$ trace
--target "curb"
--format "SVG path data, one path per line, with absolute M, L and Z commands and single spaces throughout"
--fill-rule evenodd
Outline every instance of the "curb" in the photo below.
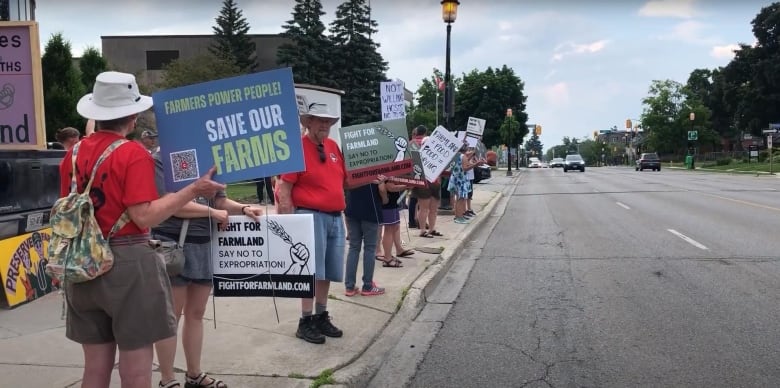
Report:
M 398 311 L 394 313 L 384 328 L 379 331 L 370 345 L 355 357 L 355 362 L 350 363 L 335 372 L 333 376 L 343 387 L 363 387 L 367 386 L 382 364 L 388 351 L 392 349 L 427 303 L 427 297 L 438 285 L 463 249 L 466 243 L 466 238 L 470 235 L 488 219 L 487 215 L 491 213 L 504 195 L 501 191 L 496 193 L 480 211 L 483 216 L 458 233 L 453 240 L 457 242 L 453 247 L 441 253 L 420 275 L 409 287 L 408 291 Z M 513 179 L 512 185 L 516 184 Z

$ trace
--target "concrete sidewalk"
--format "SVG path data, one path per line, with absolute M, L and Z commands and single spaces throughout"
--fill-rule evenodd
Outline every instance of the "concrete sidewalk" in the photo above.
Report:
M 335 324 L 344 331 L 344 338 L 328 338 L 324 345 L 310 344 L 294 337 L 301 309 L 298 299 L 264 298 L 212 298 L 207 308 L 202 366 L 205 371 L 223 380 L 231 387 L 310 387 L 314 382 L 357 387 L 365 386 L 409 323 L 418 314 L 426 295 L 438 282 L 458 255 L 472 231 L 480 227 L 501 196 L 501 191 L 506 185 L 515 184 L 521 173 L 506 177 L 497 170 L 492 178 L 476 186 L 472 206 L 478 215 L 468 225 L 454 224 L 452 216 L 439 216 L 436 229 L 445 235 L 432 239 L 418 237 L 419 230 L 406 228 L 406 211 L 402 217 L 402 238 L 409 248 L 443 248 L 442 254 L 431 254 L 418 251 L 409 258 L 402 258 L 404 268 L 384 268 L 377 262 L 374 280 L 387 291 L 384 295 L 367 297 L 361 296 L 345 297 L 343 283 L 331 284 L 329 310 Z M 64 333 L 64 320 L 60 320 L 62 297 L 55 292 L 40 299 L 11 310 L 0 310 L 0 373 L 3 387 L 79 387 L 83 363 L 80 346 L 66 339 Z M 176 359 L 179 381 L 183 383 L 183 374 L 186 367 L 183 351 L 180 346 Z M 111 387 L 120 387 L 118 373 L 115 369 Z M 156 386 L 160 374 L 154 373 L 153 382 Z M 358 272 L 358 287 L 360 283 L 362 263 Z

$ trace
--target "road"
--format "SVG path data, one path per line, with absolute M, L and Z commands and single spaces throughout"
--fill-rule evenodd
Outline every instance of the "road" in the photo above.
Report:
M 660 172 L 638 172 L 626 167 L 588 168 L 585 173 L 548 169 L 526 170 L 506 201 L 504 209 L 463 254 L 462 260 L 473 263 L 464 276 L 462 288 L 447 305 L 449 310 L 438 323 L 434 340 L 412 378 L 411 387 L 770 387 L 780 382 L 780 241 L 780 178 L 770 176 L 728 175 L 665 169 Z

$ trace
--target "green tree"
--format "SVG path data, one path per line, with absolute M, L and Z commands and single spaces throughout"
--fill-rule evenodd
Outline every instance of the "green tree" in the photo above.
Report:
M 538 135 L 532 135 L 524 144 L 524 148 L 527 154 L 536 157 L 541 157 L 543 154 L 543 145 L 539 139 Z
M 284 31 L 281 35 L 291 41 L 280 46 L 277 52 L 277 64 L 293 68 L 294 82 L 336 88 L 337 84 L 332 75 L 332 44 L 325 35 L 326 28 L 320 19 L 324 14 L 320 0 L 296 0 L 292 15 L 292 19 L 287 21 L 283 27 Z
M 166 66 L 163 70 L 161 82 L 157 86 L 162 89 L 166 89 L 190 85 L 239 75 L 243 72 L 234 62 L 220 58 L 212 54 L 208 53 L 185 59 L 181 58 L 173 61 Z
M 43 88 L 47 141 L 55 141 L 55 134 L 57 130 L 69 126 L 80 128 L 85 126 L 86 121 L 77 114 L 76 107 L 77 102 L 85 93 L 85 89 L 73 64 L 70 42 L 64 39 L 60 32 L 52 35 L 45 47 L 42 59 Z
M 92 89 L 97 75 L 107 70 L 107 62 L 96 48 L 92 47 L 88 47 L 84 52 L 79 62 L 79 66 L 81 77 L 81 81 L 86 91 L 91 91 Z
M 514 118 L 520 124 L 512 138 L 513 144 L 522 144 L 524 138 L 529 132 L 526 126 L 528 119 L 526 111 L 526 103 L 527 97 L 523 94 L 524 84 L 515 74 L 513 69 L 505 65 L 500 69 L 487 68 L 483 73 L 475 69 L 463 76 L 457 87 L 454 127 L 460 129 L 465 129 L 469 117 L 478 117 L 486 120 L 486 126 L 483 136 L 483 141 L 488 148 L 505 142 L 499 130 L 500 126 L 506 116 L 507 108 L 512 109 Z
M 387 63 L 378 51 L 379 44 L 372 40 L 372 35 L 377 32 L 377 22 L 370 18 L 370 11 L 366 0 L 347 0 L 337 7 L 334 20 L 330 25 L 331 40 L 334 45 L 334 51 L 330 58 L 334 67 L 333 71 L 339 89 L 346 91 L 342 101 L 342 121 L 345 126 L 381 120 L 380 82 L 386 80 Z
M 214 36 L 215 41 L 210 48 L 210 52 L 217 57 L 227 61 L 232 61 L 240 69 L 242 73 L 248 73 L 253 71 L 257 68 L 256 57 L 256 46 L 248 35 L 250 27 L 234 0 L 224 0 L 222 8 L 219 15 L 215 18 L 216 24 L 213 28 Z

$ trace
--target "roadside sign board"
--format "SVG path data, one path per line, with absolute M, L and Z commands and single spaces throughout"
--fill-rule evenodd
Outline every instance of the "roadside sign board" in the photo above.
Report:
M 692 131 L 688 131 L 688 139 L 689 141 L 693 141 L 697 140 L 698 136 L 697 135 L 697 131 L 693 130 Z
M 774 147 L 773 146 L 773 137 L 772 135 L 768 135 L 767 138 L 767 146 L 770 148 Z

